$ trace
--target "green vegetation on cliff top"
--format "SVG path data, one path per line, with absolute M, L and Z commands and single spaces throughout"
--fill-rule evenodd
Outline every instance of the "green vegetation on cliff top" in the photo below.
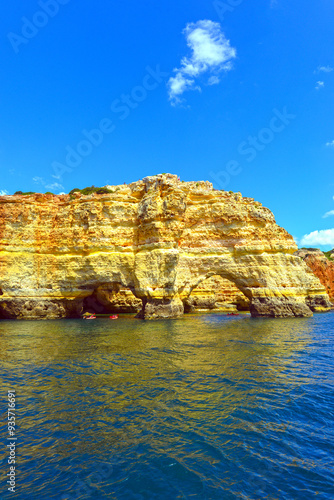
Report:
M 13 194 L 16 195 L 31 195 L 36 193 L 34 192 L 27 192 L 17 191 Z
M 334 256 L 334 249 L 332 249 L 332 250 L 324 252 L 323 252 L 327 259 L 332 260 L 334 260 L 333 258 Z
M 109 189 L 109 188 L 104 187 L 100 187 L 90 186 L 92 187 L 87 187 L 82 189 L 76 188 L 72 189 L 69 193 L 70 196 L 77 192 L 83 194 L 83 195 L 98 194 L 103 194 L 114 193 L 115 191 Z M 28 192 L 17 191 L 13 194 L 16 195 L 26 196 L 36 194 L 38 193 L 30 191 Z M 43 193 L 45 194 L 54 195 L 54 193 L 48 191 L 48 192 Z M 116 187 L 116 191 L 118 190 Z
M 322 252 L 328 260 L 334 261 L 334 249 L 331 250 L 324 252 Z M 302 247 L 299 249 L 302 250 L 317 251 L 321 249 L 316 248 L 312 248 Z
M 104 194 L 113 193 L 114 191 L 109 189 L 109 188 L 104 187 L 100 187 L 90 186 L 92 187 L 87 187 L 82 189 L 76 188 L 72 189 L 69 193 L 71 195 L 72 195 L 77 192 L 83 194 L 83 195 L 98 194 Z

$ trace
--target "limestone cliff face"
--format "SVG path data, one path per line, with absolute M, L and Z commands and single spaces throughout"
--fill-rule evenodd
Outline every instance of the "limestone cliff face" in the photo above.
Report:
M 319 279 L 322 284 L 325 288 L 328 294 L 331 301 L 334 302 L 334 261 L 329 260 L 324 254 L 323 252 L 317 249 L 300 249 L 295 254 L 303 259 L 305 263 L 309 266 L 312 271 Z
M 184 304 L 194 288 L 207 278 L 218 275 L 233 282 L 250 301 L 252 316 L 307 316 L 312 314 L 311 309 L 328 306 L 328 297 L 324 288 L 304 262 L 293 254 L 297 249 L 292 237 L 275 223 L 274 215 L 260 203 L 238 194 L 214 190 L 210 182 L 180 182 L 177 176 L 160 174 L 131 184 L 111 187 L 115 192 L 109 194 L 84 196 L 80 194 L 56 196 L 50 195 L 0 196 L 0 313 L 3 318 L 47 318 L 74 317 L 81 313 L 83 301 L 88 297 L 118 285 L 129 288 L 143 303 L 141 316 L 145 318 L 177 317 L 183 314 Z

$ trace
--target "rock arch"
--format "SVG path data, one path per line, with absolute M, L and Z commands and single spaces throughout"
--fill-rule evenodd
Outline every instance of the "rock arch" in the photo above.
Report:
M 195 287 L 187 298 L 183 300 L 184 308 L 184 312 L 187 313 L 195 312 L 199 310 L 212 310 L 226 312 L 249 311 L 250 307 L 250 300 L 238 289 L 234 283 L 218 275 L 214 275 L 204 280 Z
M 84 299 L 101 286 L 117 283 L 129 288 L 142 302 L 141 317 L 149 319 L 182 316 L 184 309 L 183 302 L 200 282 L 213 275 L 220 275 L 232 281 L 251 300 L 251 315 L 256 316 L 310 316 L 312 310 L 324 310 L 330 306 L 325 289 L 302 260 L 293 254 L 297 249 L 292 236 L 276 224 L 273 214 L 259 203 L 240 194 L 214 190 L 210 182 L 181 182 L 176 175 L 160 174 L 128 185 L 108 186 L 111 193 L 85 196 L 79 193 L 58 196 L 37 194 L 28 196 L 17 195 L 0 197 L 0 287 L 4 294 L 0 296 L 0 314 L 5 317 L 28 318 L 76 317 Z
M 215 257 L 206 263 L 210 270 L 204 274 L 190 278 L 188 286 L 182 287 L 181 296 L 189 297 L 188 293 L 211 276 L 219 276 L 235 285 L 249 301 L 250 311 L 253 317 L 263 316 L 268 317 L 311 316 L 313 311 L 328 309 L 329 303 L 320 286 L 315 282 L 311 273 L 304 274 L 300 272 L 300 262 L 295 260 L 293 256 L 279 253 L 234 255 Z M 197 265 L 193 262 L 192 267 L 196 269 Z
M 252 254 L 250 253 L 238 255 L 230 254 L 218 255 L 214 252 L 210 257 L 180 255 L 178 265 L 182 261 L 182 274 L 176 275 L 174 289 L 168 288 L 164 296 L 159 295 L 164 291 L 160 289 L 152 290 L 146 299 L 142 318 L 153 319 L 157 317 L 173 317 L 182 316 L 184 309 L 183 303 L 198 285 L 211 276 L 218 275 L 234 283 L 237 287 L 250 301 L 250 311 L 253 317 L 281 317 L 298 316 L 303 317 L 312 316 L 312 311 L 318 311 L 329 310 L 330 306 L 327 295 L 319 282 L 302 264 L 299 259 L 292 255 L 279 252 L 264 252 Z

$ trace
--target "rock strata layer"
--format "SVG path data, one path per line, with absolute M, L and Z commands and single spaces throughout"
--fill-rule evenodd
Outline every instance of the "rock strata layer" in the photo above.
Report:
M 58 196 L 37 194 L 26 196 L 0 196 L 0 317 L 5 318 L 50 318 L 77 317 L 90 296 L 99 303 L 107 304 L 118 287 L 126 287 L 142 302 L 140 317 L 149 319 L 180 317 L 191 293 L 201 282 L 213 276 L 219 276 L 232 282 L 249 299 L 252 316 L 309 316 L 312 311 L 330 307 L 326 290 L 304 262 L 293 254 L 297 249 L 293 239 L 285 230 L 277 225 L 272 212 L 251 198 L 244 198 L 241 194 L 215 190 L 209 182 L 181 182 L 176 175 L 161 174 L 126 185 L 108 187 L 114 192 L 106 194 L 85 196 L 79 193 Z

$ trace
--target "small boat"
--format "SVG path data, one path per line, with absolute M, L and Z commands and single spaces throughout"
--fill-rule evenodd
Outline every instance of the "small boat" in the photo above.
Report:
M 96 319 L 96 316 L 95 315 L 85 316 L 84 314 L 83 319 L 89 320 Z
M 108 318 L 112 319 L 118 319 L 118 315 L 113 315 Z
M 231 312 L 233 313 L 227 313 L 227 315 L 232 316 L 238 316 L 239 314 L 240 313 L 235 313 Z

